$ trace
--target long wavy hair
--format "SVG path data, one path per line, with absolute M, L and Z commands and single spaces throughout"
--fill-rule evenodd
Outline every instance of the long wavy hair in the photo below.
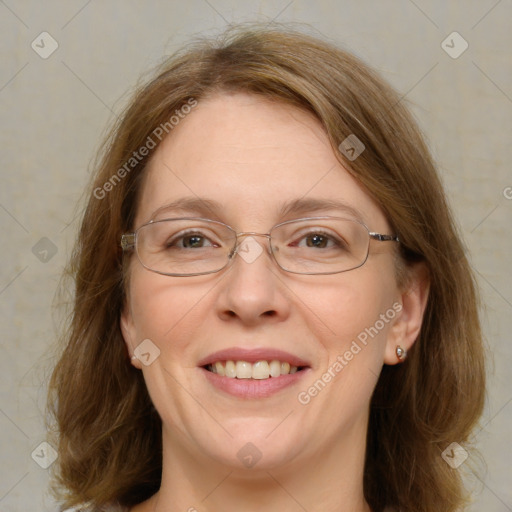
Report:
M 133 153 L 148 144 L 149 136 L 158 147 L 158 128 L 166 125 L 171 137 L 170 117 L 185 105 L 217 93 L 248 92 L 312 112 L 325 128 L 338 159 L 378 203 L 400 238 L 400 259 L 402 268 L 422 260 L 430 274 L 430 293 L 421 331 L 404 365 L 384 366 L 371 401 L 364 475 L 364 496 L 374 512 L 381 512 L 386 507 L 409 512 L 449 512 L 460 508 L 467 497 L 459 473 L 445 462 L 440 453 L 454 441 L 466 446 L 483 408 L 485 383 L 484 356 L 475 281 L 434 164 L 416 123 L 395 91 L 357 58 L 329 43 L 285 26 L 264 27 L 252 25 L 231 27 L 218 38 L 200 39 L 167 59 L 151 79 L 140 86 L 104 142 L 100 152 L 76 244 L 65 275 L 72 280 L 74 299 L 58 360 L 49 385 L 49 418 L 59 456 L 54 466 L 54 489 L 65 507 L 87 502 L 97 509 L 112 502 L 130 507 L 150 497 L 159 489 L 162 466 L 161 421 L 149 397 L 141 372 L 131 366 L 118 321 L 125 299 L 127 262 L 120 248 L 121 234 L 132 230 L 141 182 L 151 151 L 133 161 Z M 364 151 L 354 162 L 344 158 L 337 146 L 352 133 L 366 145 Z

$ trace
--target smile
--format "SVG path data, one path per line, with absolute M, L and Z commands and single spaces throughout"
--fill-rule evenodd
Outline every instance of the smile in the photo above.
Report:
M 286 375 L 293 374 L 303 369 L 303 367 L 291 365 L 289 362 L 276 360 L 260 360 L 253 363 L 241 360 L 237 361 L 230 360 L 224 361 L 217 361 L 214 363 L 206 365 L 205 369 L 222 377 L 241 379 L 250 379 L 261 380 L 280 377 L 282 375 Z
M 198 366 L 207 382 L 217 390 L 232 396 L 243 399 L 255 399 L 268 397 L 296 384 L 312 371 L 311 363 L 295 354 L 274 348 L 266 347 L 253 348 L 231 347 L 211 353 L 198 361 Z

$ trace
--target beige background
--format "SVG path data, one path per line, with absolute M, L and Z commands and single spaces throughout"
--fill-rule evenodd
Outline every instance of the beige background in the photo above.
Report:
M 311 1 L 301 0 L 253 1 L 216 0 L 158 1 L 28 1 L 0 0 L 0 103 L 1 107 L 0 270 L 1 336 L 0 387 L 0 508 L 1 512 L 57 510 L 46 492 L 48 473 L 31 458 L 44 462 L 49 448 L 39 447 L 45 436 L 43 417 L 45 388 L 56 321 L 51 307 L 58 279 L 69 252 L 77 223 L 72 217 L 84 186 L 92 158 L 108 123 L 119 110 L 139 76 L 195 34 L 220 32 L 227 22 L 259 19 L 310 23 L 312 31 L 349 49 L 378 69 L 413 105 L 414 112 L 427 135 L 466 240 L 480 283 L 486 308 L 483 314 L 486 336 L 495 360 L 482 427 L 475 437 L 488 468 L 470 482 L 477 492 L 471 511 L 499 512 L 512 510 L 511 464 L 512 394 L 511 386 L 512 274 L 510 270 L 512 201 L 511 145 L 512 93 L 512 5 L 510 1 L 482 0 Z M 455 30 L 469 43 L 469 48 L 455 60 L 444 51 L 440 43 Z M 51 50 L 49 36 L 37 37 L 45 30 L 58 42 L 58 49 L 45 60 L 30 47 L 34 39 L 40 52 Z M 477 454 L 470 450 L 469 459 L 459 470 L 467 470 Z M 452 52 L 459 50 L 461 41 L 454 40 Z

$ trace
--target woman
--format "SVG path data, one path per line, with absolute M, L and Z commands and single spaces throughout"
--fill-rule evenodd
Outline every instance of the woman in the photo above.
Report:
M 474 281 L 433 164 L 418 129 L 395 92 L 356 58 L 317 39 L 289 30 L 254 27 L 229 30 L 220 42 L 203 41 L 169 59 L 156 77 L 139 90 L 110 136 L 94 179 L 70 269 L 76 285 L 74 310 L 66 338 L 66 347 L 50 381 L 50 402 L 58 434 L 57 486 L 65 506 L 83 505 L 83 510 L 178 511 L 452 511 L 460 508 L 466 498 L 458 470 L 442 455 L 446 448 L 465 444 L 482 410 L 484 387 L 483 354 Z

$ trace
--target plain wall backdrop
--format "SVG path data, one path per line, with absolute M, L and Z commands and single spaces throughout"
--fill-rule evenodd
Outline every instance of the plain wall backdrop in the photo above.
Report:
M 44 444 L 45 385 L 51 366 L 58 317 L 52 307 L 56 288 L 78 226 L 77 207 L 90 174 L 91 163 L 106 129 L 121 110 L 138 78 L 193 36 L 219 33 L 228 23 L 259 20 L 310 24 L 306 30 L 350 50 L 380 72 L 403 95 L 424 131 L 439 168 L 481 286 L 483 302 L 482 319 L 494 365 L 490 365 L 488 400 L 480 428 L 474 433 L 477 447 L 487 464 L 480 467 L 479 477 L 469 476 L 467 480 L 476 493 L 471 511 L 501 512 L 512 511 L 512 390 L 510 385 L 512 360 L 512 273 L 510 269 L 512 246 L 512 153 L 510 141 L 512 122 L 512 3 L 508 0 L 414 0 L 357 1 L 297 0 L 253 1 L 217 0 L 159 1 L 85 0 L 59 1 L 0 0 L 0 103 L 1 107 L 0 184 L 0 303 L 1 345 L 0 368 L 0 511 L 7 512 L 58 510 L 47 492 L 49 470 L 43 468 L 52 461 L 52 449 Z M 480 460 L 471 449 L 468 460 L 454 471 L 466 472 Z

